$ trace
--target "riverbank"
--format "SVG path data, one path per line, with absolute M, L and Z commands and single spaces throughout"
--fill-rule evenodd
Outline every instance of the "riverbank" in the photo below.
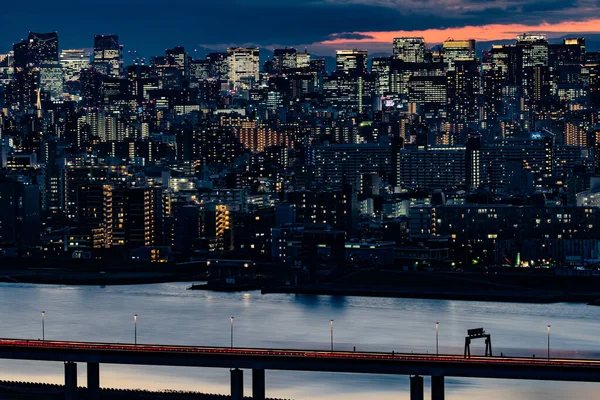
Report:
M 66 263 L 59 260 L 51 262 L 47 261 L 37 262 L 31 260 L 9 259 L 0 259 L 0 282 L 42 284 L 87 285 L 126 285 L 177 282 L 190 282 L 204 280 L 206 276 L 206 266 L 199 264 L 145 263 L 122 262 L 90 260 L 79 260 Z
M 113 389 L 101 388 L 101 398 L 113 400 L 223 400 L 230 399 L 230 395 L 210 394 L 206 394 L 197 392 L 175 391 L 154 391 L 138 390 Z M 21 382 L 0 381 L 0 398 L 3 400 L 64 400 L 65 396 L 64 385 Z M 77 393 L 77 399 L 87 400 L 87 389 L 80 387 Z
M 546 271 L 524 272 L 499 271 L 471 273 L 453 273 L 411 272 L 376 270 L 362 270 L 351 273 L 327 283 L 269 286 L 262 289 L 262 294 L 280 293 L 324 295 L 432 299 L 478 301 L 517 302 L 524 303 L 593 302 L 600 298 L 600 280 L 596 277 L 573 277 L 555 276 Z

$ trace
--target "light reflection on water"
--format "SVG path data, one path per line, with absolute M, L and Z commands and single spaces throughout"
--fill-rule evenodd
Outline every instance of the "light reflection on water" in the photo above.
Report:
M 133 342 L 133 314 L 138 313 L 138 343 L 151 343 L 229 346 L 229 316 L 235 316 L 235 345 L 248 347 L 325 349 L 329 347 L 329 320 L 334 319 L 335 349 L 375 351 L 435 353 L 435 322 L 440 321 L 440 352 L 445 353 L 462 353 L 466 329 L 483 326 L 491 334 L 495 354 L 547 356 L 547 325 L 552 325 L 551 337 L 552 355 L 600 359 L 598 340 L 600 308 L 566 303 L 544 305 L 427 300 L 294 295 L 262 295 L 258 292 L 240 293 L 215 293 L 186 291 L 187 283 L 110 287 L 72 287 L 0 284 L 0 336 L 36 339 L 41 336 L 41 309 L 46 311 L 46 339 Z M 367 399 L 380 400 L 408 398 L 408 377 L 396 376 L 267 371 L 267 396 L 299 399 Z M 190 390 L 217 393 L 229 393 L 229 371 L 220 369 L 101 365 L 101 385 L 108 387 Z M 571 399 L 586 400 L 597 399 L 598 384 L 448 378 L 446 384 L 447 400 Z M 0 360 L 0 379 L 62 383 L 63 371 L 60 363 L 13 361 Z M 80 384 L 85 384 L 85 365 L 79 365 Z M 246 393 L 250 394 L 251 375 L 245 373 Z M 483 343 L 474 343 L 473 353 L 483 353 Z

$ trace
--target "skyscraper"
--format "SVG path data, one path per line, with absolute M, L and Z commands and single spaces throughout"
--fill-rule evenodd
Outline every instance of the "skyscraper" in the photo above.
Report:
M 182 72 L 183 77 L 189 77 L 189 55 L 185 52 L 185 48 L 181 46 L 174 47 L 176 48 L 166 50 L 166 60 L 169 65 L 177 69 Z
M 51 98 L 56 99 L 62 94 L 62 78 L 58 79 L 56 71 L 60 70 L 58 52 L 58 36 L 56 32 L 50 33 L 36 33 L 30 32 L 27 39 L 14 45 L 14 75 L 13 79 L 14 87 L 13 93 L 14 107 L 20 109 L 34 106 L 38 98 L 38 90 L 41 90 Z M 42 74 L 43 79 L 39 79 Z
M 538 66 L 548 66 L 548 42 L 545 34 L 532 34 L 526 33 L 517 36 L 517 48 L 521 48 L 522 64 L 522 68 Z
M 103 65 L 107 74 L 111 76 L 121 76 L 123 72 L 123 47 L 119 43 L 118 35 L 96 35 L 94 39 L 94 54 L 93 61 L 97 68 L 101 69 Z
M 62 50 L 60 56 L 60 62 L 62 69 L 65 82 L 66 81 L 78 81 L 81 70 L 89 69 L 90 63 L 90 53 L 83 49 L 76 49 L 74 50 Z
M 245 89 L 249 89 L 253 84 L 259 80 L 259 48 L 243 48 L 235 47 L 233 48 L 228 48 L 229 80 L 233 87 Z
M 367 73 L 367 68 L 368 54 L 366 50 L 360 50 L 355 49 L 351 50 L 336 50 L 336 71 L 340 71 L 352 75 L 362 75 Z
M 473 59 L 476 55 L 476 49 L 475 40 L 471 39 L 467 40 L 455 40 L 451 39 L 453 40 L 448 40 L 443 43 L 443 50 L 444 54 L 443 59 L 447 70 L 454 70 L 454 65 L 456 60 L 463 59 Z
M 58 50 L 58 36 L 56 32 L 48 33 L 39 33 L 29 32 L 28 38 L 14 45 L 14 54 L 15 52 L 14 66 L 19 68 L 30 67 L 39 67 L 45 65 L 55 65 L 59 63 Z
M 425 58 L 425 42 L 423 37 L 402 37 L 400 38 L 395 38 L 393 42 L 393 58 L 407 62 L 418 63 L 424 62 Z
M 273 59 L 276 72 L 283 73 L 291 69 L 297 68 L 297 52 L 295 48 L 286 48 L 282 49 L 274 49 L 274 57 Z

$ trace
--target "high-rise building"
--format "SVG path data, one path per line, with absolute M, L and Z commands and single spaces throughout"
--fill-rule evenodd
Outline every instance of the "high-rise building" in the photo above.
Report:
M 60 69 L 58 53 L 58 36 L 56 32 L 50 33 L 36 33 L 30 32 L 27 39 L 15 44 L 14 48 L 13 105 L 17 110 L 35 106 L 40 96 L 39 90 L 43 91 L 46 96 L 56 100 L 62 93 L 62 71 L 60 80 L 56 74 Z
M 585 42 L 585 38 L 564 38 L 562 43 L 558 44 L 548 44 L 549 61 L 548 62 L 550 67 L 557 68 L 567 65 L 579 65 L 585 63 L 586 51 Z
M 63 90 L 63 71 L 60 65 L 57 64 L 53 66 L 48 65 L 40 68 L 39 78 L 40 76 L 40 88 L 47 98 L 52 101 L 58 101 L 62 98 Z
M 344 73 L 352 75 L 363 75 L 367 73 L 368 52 L 364 50 L 351 49 L 353 50 L 336 50 L 336 71 L 344 72 Z
M 56 32 L 50 33 L 37 33 L 29 32 L 28 38 L 14 45 L 14 64 L 15 68 L 35 67 L 40 67 L 44 65 L 55 65 L 59 63 L 58 48 L 58 36 Z
M 478 63 L 476 59 L 469 60 L 456 60 L 454 71 L 448 71 L 447 76 L 448 80 L 447 93 L 448 107 L 447 111 L 449 120 L 457 126 L 453 129 L 458 136 L 454 143 L 466 144 L 466 135 L 471 124 L 475 124 L 479 122 L 480 115 L 479 110 L 479 96 L 481 88 L 481 77 Z
M 218 52 L 213 53 L 206 54 L 206 60 L 209 64 L 209 77 L 213 78 L 222 79 L 226 79 L 229 73 L 229 68 L 228 53 Z
M 87 51 L 83 49 L 75 49 L 73 50 L 62 50 L 60 56 L 60 62 L 62 69 L 65 82 L 74 81 L 78 81 L 81 71 L 89 68 L 91 54 Z
M 107 75 L 114 76 L 121 76 L 123 72 L 123 48 L 119 43 L 118 35 L 96 35 L 94 39 L 94 45 L 93 62 L 98 69 L 106 71 Z
M 544 34 L 530 34 L 526 33 L 517 36 L 517 43 L 516 41 L 517 48 L 521 50 L 522 63 L 520 67 L 524 68 L 538 66 L 548 66 L 548 45 L 547 36 Z
M 425 61 L 425 42 L 423 37 L 402 37 L 400 38 L 395 38 L 393 42 L 393 58 L 404 61 L 404 62 L 421 63 Z
M 286 48 L 282 49 L 275 49 L 273 58 L 275 71 L 278 73 L 284 73 L 292 69 L 296 69 L 298 67 L 297 58 L 297 52 L 295 48 Z
M 443 46 L 443 59 L 446 66 L 447 70 L 454 70 L 454 65 L 456 60 L 469 59 L 473 59 L 476 55 L 476 44 L 474 39 L 470 39 L 468 40 L 450 40 L 444 41 Z
M 390 81 L 390 77 L 391 63 L 392 59 L 389 57 L 377 57 L 372 59 L 372 72 L 375 76 L 376 81 L 375 90 L 377 95 L 383 95 L 389 91 Z
M 237 88 L 248 89 L 252 87 L 259 79 L 259 48 L 243 48 L 235 47 L 233 48 L 228 48 L 229 80 L 232 86 Z
M 302 69 L 307 69 L 310 67 L 311 55 L 306 51 L 303 53 L 297 53 L 296 58 L 297 68 Z
M 189 77 L 189 64 L 190 58 L 186 52 L 185 53 L 185 48 L 181 46 L 174 47 L 176 48 L 166 50 L 166 60 L 169 66 L 177 68 L 181 72 L 183 77 Z

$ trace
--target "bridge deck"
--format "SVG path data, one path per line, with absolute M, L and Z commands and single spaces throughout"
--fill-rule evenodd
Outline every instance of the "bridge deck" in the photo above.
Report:
M 164 345 L 104 343 L 9 339 L 0 339 L 0 358 L 52 361 L 92 362 L 99 363 L 234 368 L 361 373 L 419 375 L 519 379 L 600 382 L 600 360 L 591 360 L 497 357 L 477 357 L 465 358 L 461 355 L 394 354 L 390 353 L 323 351 L 278 349 L 204 347 Z

